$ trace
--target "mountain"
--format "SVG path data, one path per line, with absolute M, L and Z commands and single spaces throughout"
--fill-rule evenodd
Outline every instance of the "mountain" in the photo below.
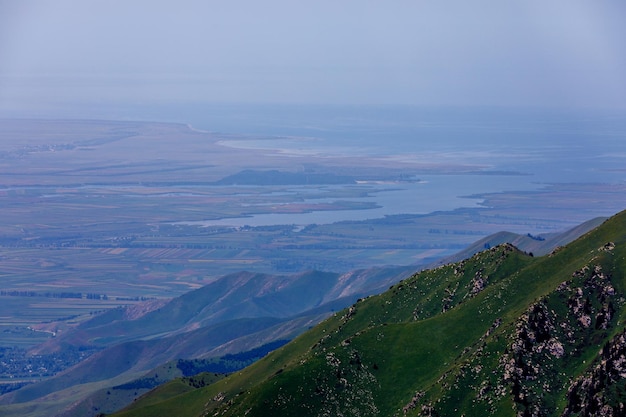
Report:
M 111 310 L 94 318 L 32 350 L 32 354 L 63 351 L 68 348 L 79 349 L 86 346 L 102 350 L 75 366 L 49 379 L 0 396 L 0 415 L 24 417 L 86 415 L 83 410 L 92 409 L 92 416 L 102 411 L 111 412 L 145 392 L 147 387 L 117 396 L 114 402 L 106 392 L 122 393 L 111 388 L 141 380 L 154 371 L 159 374 L 158 382 L 162 383 L 176 376 L 156 369 L 173 360 L 193 358 L 213 358 L 252 349 L 279 339 L 291 339 L 336 311 L 350 305 L 356 300 L 382 291 L 415 271 L 417 266 L 375 268 L 341 274 L 315 271 L 290 275 L 272 275 L 243 272 L 222 277 L 204 287 L 171 300 L 155 300 L 128 308 Z M 578 236 L 591 227 L 589 222 L 563 234 L 533 237 L 502 233 L 485 238 L 468 249 L 472 254 L 488 245 L 495 245 L 508 240 L 517 243 L 527 240 L 551 247 Z
M 311 416 L 332 415 L 355 416 L 482 416 L 486 415 L 527 416 L 624 415 L 626 408 L 626 327 L 626 212 L 622 212 L 575 241 L 542 257 L 533 257 L 509 244 L 502 244 L 479 253 L 468 259 L 419 273 L 394 285 L 387 292 L 360 300 L 243 370 L 211 384 L 168 398 L 165 385 L 158 400 L 149 393 L 116 416 Z
M 571 229 L 558 233 L 549 233 L 538 235 L 527 234 L 525 235 L 504 231 L 493 234 L 481 239 L 455 254 L 438 261 L 429 267 L 435 267 L 453 262 L 457 262 L 470 257 L 479 252 L 492 247 L 506 243 L 512 244 L 519 249 L 535 256 L 542 256 L 548 254 L 557 247 L 565 245 L 602 224 L 608 218 L 602 217 L 597 217 L 581 224 Z
M 411 267 L 390 267 L 356 271 L 343 274 L 315 271 L 289 275 L 276 275 L 242 272 L 222 277 L 203 287 L 173 299 L 165 304 L 159 300 L 147 304 L 141 312 L 136 308 L 111 310 L 79 325 L 76 329 L 52 339 L 47 343 L 37 348 L 33 353 L 58 350 L 68 345 L 104 347 L 135 340 L 144 340 L 184 333 L 229 320 L 264 317 L 289 318 L 344 297 L 354 296 L 358 297 L 386 287 L 390 284 L 410 274 Z
M 269 352 L 285 344 L 288 340 L 277 340 L 248 351 L 224 355 L 218 358 L 185 360 L 181 359 L 168 362 L 132 381 L 100 389 L 83 400 L 73 404 L 57 415 L 61 417 L 82 416 L 94 415 L 103 412 L 113 412 L 133 402 L 138 396 L 176 377 L 180 377 L 174 384 L 170 384 L 164 389 L 165 395 L 174 395 L 207 385 L 225 376 L 225 374 L 237 371 L 252 363 L 265 355 Z M 195 376 L 200 372 L 202 376 Z
M 137 307 L 111 310 L 94 318 L 34 349 L 31 353 L 60 352 L 67 348 L 96 347 L 102 350 L 75 366 L 49 379 L 0 396 L 0 416 L 53 416 L 89 400 L 90 396 L 106 388 L 130 382 L 166 362 L 177 359 L 214 357 L 248 350 L 279 339 L 291 339 L 336 311 L 354 302 L 357 298 L 380 291 L 410 274 L 413 267 L 389 267 L 355 271 L 343 274 L 314 271 L 291 275 L 273 275 L 244 272 L 225 276 L 203 287 L 166 302 L 154 300 Z

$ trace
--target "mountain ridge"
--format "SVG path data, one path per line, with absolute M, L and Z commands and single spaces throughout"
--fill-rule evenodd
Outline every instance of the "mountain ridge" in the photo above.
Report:
M 626 349 L 623 322 L 626 317 L 626 212 L 621 212 L 573 242 L 542 257 L 533 257 L 507 243 L 481 252 L 466 260 L 419 273 L 394 285 L 385 293 L 360 300 L 244 370 L 209 386 L 141 408 L 142 399 L 117 416 L 167 415 L 177 409 L 180 416 L 203 415 L 295 416 L 318 415 L 424 415 L 614 415 L 624 409 L 626 393 L 617 388 L 626 376 L 619 358 Z
M 602 224 L 608 218 L 604 217 L 596 217 L 570 229 L 559 233 L 550 233 L 535 235 L 528 234 L 524 235 L 505 231 L 497 232 L 479 240 L 453 255 L 440 260 L 428 266 L 432 268 L 449 263 L 456 262 L 468 258 L 481 251 L 505 243 L 509 243 L 521 250 L 536 256 L 542 256 L 548 254 L 557 247 L 565 245 Z
M 60 336 L 39 349 L 59 349 L 65 344 L 79 346 L 92 344 L 106 349 L 77 366 L 49 380 L 0 397 L 3 404 L 14 404 L 3 410 L 17 409 L 16 415 L 50 415 L 56 413 L 49 410 L 27 414 L 23 412 L 29 401 L 41 404 L 52 398 L 92 386 L 103 387 L 109 379 L 113 385 L 131 381 L 160 364 L 181 356 L 202 358 L 212 357 L 254 348 L 263 343 L 282 338 L 292 338 L 333 312 L 353 303 L 358 298 L 366 298 L 387 288 L 416 270 L 416 266 L 376 268 L 339 274 L 312 271 L 296 275 L 274 276 L 245 272 L 227 275 L 200 289 L 188 293 L 165 304 L 162 300 L 154 300 L 133 309 L 118 309 L 110 311 L 82 324 L 74 332 Z M 200 342 L 206 338 L 235 323 L 249 332 L 239 334 L 221 344 Z M 484 238 L 469 250 L 484 248 L 484 242 L 493 242 L 494 236 L 501 235 L 516 239 L 521 235 L 503 233 Z M 568 236 L 579 233 L 584 227 L 580 226 L 561 235 Z M 545 245 L 554 244 L 551 238 L 533 239 Z M 126 360 L 121 368 L 114 364 L 123 356 Z M 255 315 L 266 318 L 262 320 L 249 318 Z

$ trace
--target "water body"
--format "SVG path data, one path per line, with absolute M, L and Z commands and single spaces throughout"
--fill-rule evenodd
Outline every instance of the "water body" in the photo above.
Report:
M 536 190 L 550 183 L 626 183 L 626 112 L 590 110 L 462 108 L 428 108 L 393 106 L 367 106 L 195 105 L 172 108 L 167 113 L 172 121 L 185 122 L 196 128 L 216 133 L 223 145 L 239 148 L 279 151 L 289 155 L 350 156 L 378 156 L 400 161 L 417 161 L 481 166 L 493 175 L 447 175 L 419 176 L 424 182 L 374 187 L 370 197 L 360 201 L 375 201 L 380 208 L 365 210 L 345 210 L 292 214 L 266 214 L 243 218 L 217 220 L 199 224 L 250 226 L 278 224 L 305 224 L 376 218 L 394 214 L 420 214 L 463 207 L 478 207 L 482 200 L 466 196 L 491 192 Z M 498 175 L 498 173 L 516 173 L 520 175 Z
M 150 107 L 116 106 L 108 109 L 100 106 L 97 111 L 104 111 L 107 119 L 148 120 L 183 123 L 214 133 L 224 145 L 236 148 L 279 150 L 289 155 L 354 156 L 378 156 L 400 161 L 405 160 L 482 166 L 493 175 L 439 175 L 430 177 L 420 176 L 421 183 L 373 187 L 369 198 L 360 201 L 374 201 L 381 208 L 366 210 L 346 210 L 293 214 L 260 215 L 246 218 L 217 220 L 213 224 L 241 225 L 302 224 L 373 218 L 391 214 L 419 214 L 462 207 L 476 207 L 482 201 L 465 197 L 480 193 L 535 190 L 552 183 L 626 183 L 626 111 L 580 109 L 576 110 L 546 109 L 379 106 L 248 105 L 228 104 L 177 103 Z M 87 107 L 77 110 L 77 118 L 84 111 L 91 118 L 99 118 Z M 517 173 L 522 175 L 495 175 L 499 172 Z
M 281 149 L 295 154 L 340 155 L 371 155 L 463 163 L 484 164 L 497 171 L 517 171 L 532 175 L 535 182 L 605 182 L 610 174 L 612 181 L 624 181 L 626 162 L 626 112 L 587 110 L 460 108 L 429 108 L 390 106 L 377 107 L 317 106 L 258 106 L 216 105 L 194 107 L 188 112 L 186 121 L 195 127 L 210 131 L 236 135 L 223 137 L 222 143 L 230 146 L 260 149 Z
M 452 107 L 379 106 L 285 105 L 233 104 L 196 103 L 151 104 L 138 106 L 119 103 L 108 105 L 101 103 L 94 107 L 87 104 L 77 105 L 70 110 L 73 118 L 116 120 L 141 120 L 189 124 L 194 128 L 215 133 L 228 146 L 260 149 L 285 150 L 296 154 L 397 156 L 488 164 L 495 170 L 524 172 L 535 176 L 536 182 L 585 182 L 626 181 L 626 110 L 526 108 Z M 43 116 L 50 118 L 67 118 L 67 109 L 49 109 Z M 16 117 L 34 117 L 17 113 Z
M 318 224 L 328 224 L 341 221 L 355 221 L 373 219 L 399 214 L 425 214 L 442 210 L 452 210 L 463 207 L 482 207 L 483 200 L 475 195 L 496 190 L 513 190 L 524 191 L 541 189 L 542 185 L 530 182 L 525 176 L 496 175 L 484 177 L 472 175 L 434 175 L 421 177 L 421 181 L 408 183 L 368 185 L 364 184 L 350 187 L 359 187 L 368 192 L 369 197 L 349 198 L 342 198 L 343 201 L 375 202 L 379 208 L 360 210 L 331 210 L 302 213 L 261 214 L 242 217 L 201 221 L 179 222 L 177 224 L 204 226 L 230 226 L 234 227 L 251 226 L 267 226 L 279 224 L 297 225 Z M 304 202 L 316 203 L 333 202 L 333 199 L 305 199 Z M 323 187 L 315 186 L 311 189 L 318 191 Z M 299 187 L 299 192 L 304 191 Z

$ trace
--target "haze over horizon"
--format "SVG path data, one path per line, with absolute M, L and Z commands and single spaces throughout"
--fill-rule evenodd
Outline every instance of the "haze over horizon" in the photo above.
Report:
M 322 414 L 329 399 L 348 393 L 363 402 L 354 374 L 383 402 L 374 407 L 386 416 L 411 409 L 437 378 L 447 385 L 458 372 L 479 375 L 469 355 L 483 358 L 484 345 L 516 352 L 520 327 L 535 311 L 539 297 L 553 293 L 558 313 L 575 308 L 579 316 L 565 315 L 558 334 L 574 360 L 587 358 L 589 366 L 548 367 L 545 375 L 559 375 L 560 404 L 578 392 L 567 388 L 594 366 L 598 343 L 607 345 L 626 317 L 624 266 L 626 183 L 626 0 L 425 1 L 178 0 L 0 0 L 0 275 L 0 365 L 0 402 L 1 417 L 93 416 L 113 413 L 171 378 L 188 374 L 189 390 L 218 388 L 210 395 L 188 391 L 199 400 L 196 414 L 209 412 L 212 398 L 226 406 L 247 398 L 247 390 L 263 393 L 245 373 L 244 391 L 237 389 L 239 369 L 258 358 L 257 349 L 292 338 L 334 314 L 338 323 L 284 352 L 304 352 L 254 374 L 271 384 L 297 375 L 289 364 L 327 363 L 310 384 L 312 398 L 293 407 Z M 478 395 L 509 410 L 519 392 L 497 350 L 492 364 L 470 385 L 478 389 L 465 401 L 475 403 Z M 470 256 L 482 250 L 480 257 L 399 283 L 416 271 Z M 229 372 L 228 389 L 212 385 L 214 372 Z M 531 352 L 551 354 L 553 336 Z M 346 373 L 326 353 L 342 352 Z M 340 309 L 358 302 L 356 321 Z M 178 415 L 196 405 L 187 399 L 183 408 L 161 414 Z M 211 380 L 190 377 L 201 370 L 211 371 Z M 216 360 L 232 369 L 203 368 Z M 397 344 L 402 353 L 379 359 Z M 437 348 L 440 361 L 422 360 Z M 396 389 L 399 368 L 407 383 Z M 613 215 L 597 232 L 587 233 Z M 566 244 L 586 233 L 572 248 Z M 369 300 L 391 287 L 392 293 Z M 265 401 L 258 415 L 268 415 Z M 567 330 L 575 323 L 577 338 Z M 490 383 L 497 378 L 509 388 Z
M 18 1 L 0 0 L 0 115 L 46 115 L 50 109 L 66 109 L 69 116 L 80 105 L 147 105 L 181 103 L 246 103 L 355 105 L 484 106 L 560 107 L 626 109 L 626 49 L 622 45 L 626 35 L 626 3 L 616 0 L 597 2 L 588 1 L 460 2 L 395 1 L 391 3 L 348 1 L 291 2 L 287 0 L 211 2 L 198 1 L 162 2 L 103 0 Z

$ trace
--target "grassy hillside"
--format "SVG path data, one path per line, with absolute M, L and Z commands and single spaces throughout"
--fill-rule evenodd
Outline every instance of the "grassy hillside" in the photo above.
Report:
M 623 409 L 626 398 L 624 391 L 626 340 L 624 333 L 626 282 L 626 212 L 622 212 L 567 246 L 543 257 L 532 257 L 508 244 L 489 249 L 467 260 L 422 272 L 391 287 L 387 292 L 357 302 L 241 372 L 210 385 L 155 402 L 149 394 L 126 410 L 119 416 L 190 416 L 213 415 L 236 416 L 300 416 L 337 415 L 349 416 L 556 415 L 613 415 Z

